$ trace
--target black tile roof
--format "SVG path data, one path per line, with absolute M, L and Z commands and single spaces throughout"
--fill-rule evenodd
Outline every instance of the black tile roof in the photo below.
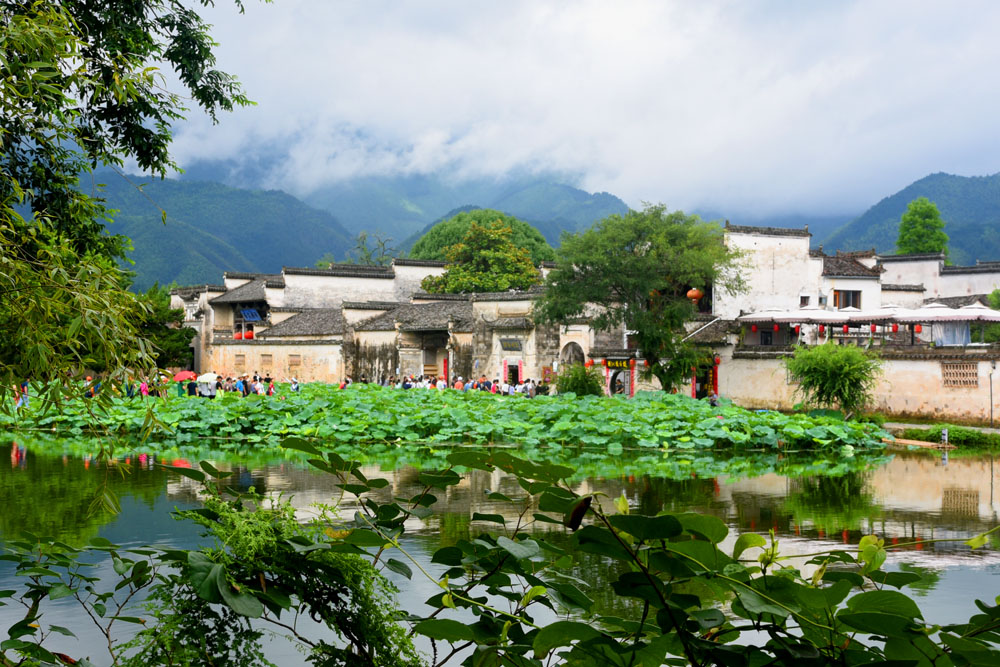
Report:
M 170 295 L 177 295 L 183 298 L 191 298 L 204 292 L 218 292 L 223 293 L 227 291 L 226 287 L 222 285 L 218 285 L 204 284 L 206 285 L 186 286 L 178 287 L 170 290 Z
M 686 340 L 696 344 L 724 344 L 728 342 L 727 337 L 728 334 L 739 333 L 740 327 L 739 323 L 735 320 L 725 320 L 721 319 L 713 322 L 698 329 Z
M 760 226 L 753 226 L 733 225 L 726 221 L 725 228 L 729 233 L 757 234 L 776 236 L 811 237 L 808 227 L 802 229 L 792 228 L 783 228 Z
M 530 318 L 524 317 L 500 317 L 489 325 L 495 330 L 528 330 L 533 329 L 534 325 Z
M 415 292 L 410 299 L 414 300 L 441 301 L 469 301 L 472 295 L 468 294 L 435 294 L 423 292 Z
M 408 258 L 397 258 L 393 259 L 393 266 L 409 266 L 432 267 L 442 267 L 446 266 L 447 262 L 438 260 L 432 260 Z
M 383 301 L 367 301 L 363 302 L 353 301 L 346 301 L 342 303 L 342 308 L 346 309 L 361 310 L 392 310 L 406 304 L 401 302 Z
M 302 267 L 283 267 L 283 273 L 287 275 L 302 275 L 367 278 L 380 279 L 393 279 L 395 275 L 391 267 L 359 265 L 351 264 L 333 264 L 330 268 L 321 269 Z
M 922 261 L 925 260 L 944 260 L 946 256 L 942 253 L 917 253 L 913 254 L 895 254 L 877 255 L 878 262 Z
M 211 300 L 211 304 L 245 303 L 266 301 L 266 287 L 279 288 L 284 287 L 284 283 L 280 276 L 260 274 L 256 274 L 254 278 L 247 283 L 231 289 L 224 294 Z
M 823 266 L 822 275 L 829 277 L 839 277 L 866 278 L 877 279 L 880 275 L 880 270 L 869 268 L 858 261 L 854 257 L 837 254 L 837 256 L 823 256 Z
M 923 284 L 889 284 L 883 283 L 881 286 L 882 291 L 907 291 L 922 292 L 926 290 Z
M 1000 265 L 991 263 L 986 263 L 973 266 L 948 266 L 946 265 L 941 268 L 941 274 L 963 274 L 986 273 L 1000 273 Z
M 936 297 L 923 300 L 924 304 L 935 303 L 940 303 L 952 308 L 958 308 L 976 303 L 980 303 L 989 307 L 989 295 L 985 294 L 974 294 L 951 297 Z
M 450 322 L 452 330 L 459 332 L 470 332 L 473 328 L 473 314 L 472 305 L 467 301 L 443 301 L 423 304 L 408 304 L 356 324 L 353 328 L 357 331 L 377 331 L 394 330 L 398 322 L 400 331 L 436 331 L 447 330 Z
M 337 307 L 327 309 L 303 309 L 301 313 L 297 314 L 267 329 L 259 334 L 259 338 L 274 338 L 313 335 L 323 335 L 342 334 L 345 329 L 345 322 L 341 310 Z
M 471 295 L 472 300 L 476 302 L 505 301 L 509 301 L 532 300 L 540 298 L 544 293 L 544 289 L 540 287 L 536 287 L 528 290 L 512 290 L 505 292 L 475 293 Z

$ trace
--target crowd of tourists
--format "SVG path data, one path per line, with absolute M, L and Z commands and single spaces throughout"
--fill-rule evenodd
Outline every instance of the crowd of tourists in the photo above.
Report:
M 272 396 L 276 393 L 275 379 L 269 376 L 260 375 L 256 370 L 253 375 L 247 374 L 234 377 L 223 378 L 214 373 L 215 379 L 208 381 L 197 381 L 202 378 L 193 378 L 187 383 L 186 388 L 182 380 L 177 382 L 177 395 L 182 397 L 185 393 L 189 396 L 213 399 L 219 394 L 228 393 L 235 393 L 246 397 L 252 394 Z M 290 392 L 297 393 L 301 390 L 297 378 L 292 377 L 289 382 Z
M 483 374 L 477 379 L 466 380 L 461 376 L 455 376 L 450 383 L 444 376 L 424 375 L 405 375 L 398 378 L 394 375 L 381 377 L 375 384 L 398 389 L 434 389 L 441 390 L 450 389 L 460 391 L 478 391 L 507 396 L 526 396 L 533 399 L 536 395 L 547 395 L 550 388 L 547 383 L 537 383 L 529 378 L 519 381 L 509 382 L 505 379 L 496 378 L 491 381 Z M 348 376 L 340 385 L 340 389 L 344 389 L 354 381 Z M 359 381 L 366 384 L 370 381 L 366 376 L 362 376 Z

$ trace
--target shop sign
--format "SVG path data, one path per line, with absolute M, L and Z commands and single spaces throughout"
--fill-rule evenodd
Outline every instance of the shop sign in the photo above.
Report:
M 630 359 L 607 359 L 606 364 L 607 368 L 614 369 L 630 369 Z

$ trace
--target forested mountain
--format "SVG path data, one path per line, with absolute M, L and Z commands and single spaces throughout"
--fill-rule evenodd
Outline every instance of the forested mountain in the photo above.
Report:
M 165 180 L 128 176 L 131 183 L 113 172 L 101 170 L 94 179 L 106 184 L 105 197 L 110 207 L 118 210 L 108 230 L 131 237 L 134 248 L 129 257 L 135 262 L 135 288 L 145 289 L 154 282 L 165 285 L 175 282 L 180 284 L 219 283 L 223 270 L 240 271 L 278 272 L 282 266 L 310 266 L 326 251 L 341 257 L 353 244 L 352 237 L 331 214 L 310 207 L 288 194 L 278 191 L 244 190 L 209 182 Z M 161 209 L 167 212 L 166 224 L 162 222 Z M 143 184 L 141 192 L 134 184 Z
M 883 252 L 893 252 L 897 238 L 900 219 L 910 201 L 922 196 L 927 198 L 936 204 L 945 223 L 945 232 L 949 237 L 950 260 L 956 264 L 970 264 L 978 260 L 1000 260 L 1000 174 L 980 177 L 967 177 L 938 173 L 921 179 L 876 204 L 859 217 L 835 231 L 823 241 L 826 248 L 845 250 L 875 248 Z

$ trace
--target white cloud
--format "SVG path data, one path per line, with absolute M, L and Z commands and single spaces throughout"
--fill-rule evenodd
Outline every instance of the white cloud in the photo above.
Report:
M 220 43 L 220 67 L 237 74 L 258 106 L 223 117 L 218 127 L 196 117 L 178 129 L 174 152 L 182 163 L 201 158 L 241 158 L 265 144 L 287 148 L 287 162 L 274 165 L 272 185 L 301 193 L 352 175 L 441 171 L 458 175 L 498 174 L 517 168 L 580 174 L 584 188 L 612 191 L 633 204 L 645 199 L 680 208 L 709 207 L 763 213 L 791 212 L 842 213 L 858 211 L 925 174 L 942 170 L 970 175 L 1000 171 L 996 115 L 1000 89 L 992 85 L 1000 58 L 1000 4 L 989 2 L 932 3 L 901 0 L 845 3 L 600 1 L 568 2 L 538 0 L 344 3 L 311 0 L 281 0 L 269 5 L 248 4 L 244 17 L 223 2 L 208 14 Z

